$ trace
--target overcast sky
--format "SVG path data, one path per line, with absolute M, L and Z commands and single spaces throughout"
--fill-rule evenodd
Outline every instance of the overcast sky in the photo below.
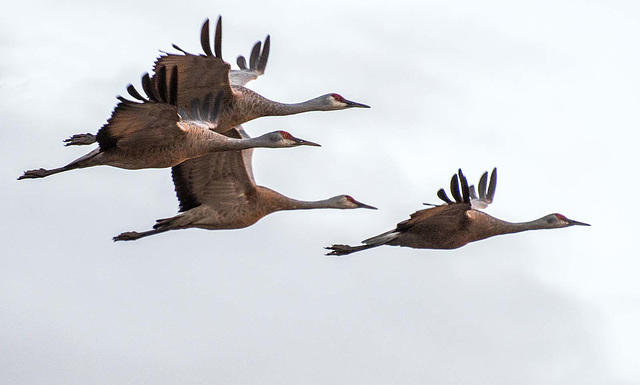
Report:
M 639 256 L 633 243 L 639 209 L 631 198 L 638 192 L 639 67 L 640 5 L 631 1 L 534 1 L 298 2 L 173 2 L 13 2 L 0 13 L 0 153 L 4 198 L 0 284 L 0 379 L 9 384 L 639 384 L 640 309 Z M 201 22 L 223 15 L 223 57 L 233 64 L 238 54 L 248 55 L 253 43 L 271 33 L 272 47 L 266 74 L 249 87 L 277 101 L 296 102 L 334 91 L 373 108 L 260 119 L 244 125 L 251 136 L 281 128 L 324 147 L 254 151 L 254 170 L 258 183 L 295 198 L 313 200 L 346 193 L 381 210 L 328 210 L 274 213 L 247 229 L 228 231 L 182 230 L 130 242 L 112 243 L 111 237 L 125 231 L 150 229 L 156 219 L 175 215 L 178 206 L 168 169 L 131 171 L 105 167 L 77 170 L 40 180 L 15 181 L 24 169 L 59 167 L 91 150 L 86 147 L 64 148 L 61 140 L 74 133 L 98 131 L 129 83 L 136 84 L 161 50 L 171 50 L 171 42 L 198 53 Z M 555 212 L 593 225 L 491 238 L 451 252 L 380 247 L 345 258 L 325 258 L 323 247 L 335 243 L 355 243 L 390 229 L 428 202 L 437 203 L 436 192 L 460 166 L 474 184 L 484 170 L 499 168 L 498 190 L 488 213 L 505 220 L 524 221 Z

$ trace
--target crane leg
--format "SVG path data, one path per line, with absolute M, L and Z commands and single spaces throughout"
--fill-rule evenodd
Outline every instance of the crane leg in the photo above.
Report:
M 65 142 L 65 146 L 78 145 L 89 145 L 94 143 L 97 141 L 96 136 L 90 133 L 85 133 L 87 134 L 75 134 L 68 138 L 63 140 Z
M 124 232 L 117 236 L 113 237 L 113 242 L 120 241 L 130 241 L 164 232 L 170 229 L 156 229 L 142 232 L 130 231 L 132 232 Z
M 329 247 L 324 248 L 332 251 L 324 255 L 331 256 L 341 256 L 350 254 L 354 252 L 360 251 L 375 247 L 380 246 L 380 244 L 369 244 L 357 246 L 352 246 L 341 244 L 335 244 Z
M 25 171 L 23 175 L 17 178 L 20 180 L 25 179 L 29 179 L 42 178 L 54 174 L 74 169 L 79 167 L 76 165 L 72 166 L 68 165 L 62 167 L 48 170 L 43 168 Z
M 19 179 L 17 180 L 26 179 L 42 178 L 54 174 L 70 170 L 94 166 L 102 164 L 101 161 L 101 156 L 100 149 L 97 148 L 68 164 L 62 167 L 49 170 L 43 168 L 25 171 L 23 175 L 17 178 Z

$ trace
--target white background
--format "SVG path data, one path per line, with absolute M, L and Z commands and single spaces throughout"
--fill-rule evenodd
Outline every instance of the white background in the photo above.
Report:
M 0 18 L 0 153 L 3 199 L 0 265 L 0 383 L 16 384 L 640 384 L 640 295 L 638 251 L 632 235 L 637 233 L 639 67 L 640 7 L 633 1 L 510 1 L 342 2 L 324 1 L 269 4 L 265 2 L 135 2 L 25 1 L 4 6 Z M 272 49 L 265 76 L 248 85 L 270 99 L 296 103 L 332 91 L 373 108 L 260 119 L 244 125 L 252 136 L 281 128 L 324 147 L 254 151 L 256 181 L 293 198 L 315 200 L 346 193 L 381 210 L 279 212 L 246 229 L 230 231 L 182 230 L 131 242 L 112 243 L 111 237 L 125 231 L 150 229 L 156 219 L 174 215 L 178 209 L 169 170 L 128 171 L 107 167 L 78 170 L 39 180 L 15 181 L 24 169 L 59 167 L 89 151 L 87 147 L 63 148 L 61 140 L 74 133 L 98 131 L 129 82 L 137 85 L 143 72 L 150 71 L 159 49 L 171 50 L 171 43 L 199 53 L 199 30 L 204 18 L 223 14 L 223 57 L 233 64 L 238 54 L 248 55 L 253 43 L 271 33 Z M 343 258 L 325 258 L 323 247 L 335 243 L 353 243 L 390 229 L 426 202 L 437 203 L 436 192 L 460 166 L 475 184 L 483 170 L 499 167 L 497 198 L 487 212 L 503 219 L 523 222 L 555 211 L 593 226 L 524 233 L 490 239 L 451 252 L 381 247 Z

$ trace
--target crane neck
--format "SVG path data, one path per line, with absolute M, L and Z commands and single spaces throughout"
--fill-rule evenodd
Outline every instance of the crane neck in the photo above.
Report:
M 326 102 L 326 96 L 321 96 L 299 103 L 284 103 L 278 102 L 268 99 L 257 93 L 247 88 L 237 86 L 233 88 L 237 93 L 237 102 L 240 104 L 236 107 L 240 111 L 252 111 L 251 119 L 264 116 L 281 116 L 297 114 L 312 111 L 318 111 L 331 109 Z
M 307 201 L 292 199 L 266 187 L 258 186 L 259 193 L 263 196 L 260 201 L 264 202 L 268 207 L 265 206 L 265 211 L 270 212 L 288 210 L 326 209 L 331 208 L 339 208 L 334 202 L 333 198 L 316 201 Z
M 314 111 L 319 111 L 326 110 L 322 96 L 317 98 L 312 99 L 302 102 L 289 104 L 272 101 L 270 101 L 269 110 L 269 116 L 279 116 L 290 115 Z
M 555 228 L 558 226 L 551 225 L 546 221 L 544 217 L 535 220 L 523 222 L 510 222 L 502 220 L 486 215 L 488 223 L 485 225 L 480 225 L 478 231 L 476 231 L 478 238 L 476 239 L 482 239 L 497 235 L 506 234 L 517 233 L 530 230 L 549 229 Z
M 326 209 L 337 208 L 333 203 L 331 199 L 320 200 L 316 201 L 306 201 L 287 198 L 285 206 L 280 210 L 296 210 L 319 209 Z
M 259 147 L 274 147 L 274 143 L 270 141 L 264 137 L 261 136 L 259 137 L 240 139 L 225 137 L 223 137 L 222 140 L 212 140 L 208 141 L 208 146 L 211 151 L 233 151 Z

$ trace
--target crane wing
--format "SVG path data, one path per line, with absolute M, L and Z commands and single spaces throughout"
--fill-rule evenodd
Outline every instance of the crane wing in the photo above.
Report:
M 106 124 L 98 131 L 96 138 L 102 151 L 116 146 L 122 149 L 133 149 L 143 146 L 152 146 L 165 145 L 178 138 L 184 133 L 179 124 L 180 118 L 177 107 L 175 105 L 177 76 L 174 70 L 167 79 L 165 67 L 159 70 L 159 76 L 152 82 L 147 73 L 142 76 L 142 84 L 147 96 L 141 95 L 133 85 L 127 85 L 127 91 L 133 98 L 141 102 L 136 102 L 119 97 L 120 102 L 116 106 Z
M 237 64 L 240 70 L 231 70 L 229 74 L 230 83 L 234 86 L 243 86 L 250 81 L 264 74 L 268 59 L 270 48 L 270 36 L 268 35 L 265 40 L 264 47 L 259 40 L 253 47 L 248 66 L 244 56 L 239 56 L 237 59 Z
M 180 211 L 184 212 L 200 205 L 206 205 L 216 207 L 225 207 L 242 205 L 247 202 L 246 197 L 256 190 L 251 169 L 251 152 L 247 155 L 244 151 L 232 151 L 218 152 L 188 160 L 172 168 L 172 176 L 180 206 Z M 241 128 L 234 128 L 222 134 L 238 139 L 242 138 Z
M 253 148 L 249 148 L 241 151 L 244 162 L 245 168 L 250 179 L 255 186 L 255 179 L 252 168 L 252 162 Z M 250 137 L 243 128 L 242 126 L 237 126 L 236 128 L 241 139 L 249 139 Z
M 454 200 L 450 199 L 444 189 L 442 188 L 437 192 L 437 196 L 442 200 L 449 205 L 458 203 L 471 204 L 471 189 L 468 183 L 466 178 L 460 168 L 457 174 L 454 174 L 451 179 L 450 185 L 450 189 L 453 199 Z
M 179 118 L 176 107 L 169 104 L 152 102 L 137 103 L 126 100 L 122 100 L 115 108 L 107 123 L 98 132 L 96 138 L 102 151 L 116 146 L 122 149 L 133 149 L 137 147 L 159 145 L 170 143 L 178 138 L 184 133 L 178 125 Z
M 452 204 L 442 205 L 418 211 L 412 214 L 408 220 L 398 223 L 395 229 L 363 241 L 361 242 L 367 245 L 395 244 L 399 245 L 422 248 L 437 245 L 441 248 L 451 248 L 458 247 L 453 244 L 457 241 L 455 236 L 459 231 L 464 229 L 469 220 L 465 214 L 469 208 L 468 204 L 460 203 L 454 203 Z
M 493 168 L 490 179 L 488 178 L 488 172 L 483 173 L 479 181 L 478 188 L 479 197 L 476 193 L 474 185 L 470 186 L 471 202 L 472 208 L 477 209 L 483 209 L 493 202 L 497 184 L 497 168 Z M 489 179 L 489 183 L 487 187 L 487 180 Z
M 178 107 L 189 108 L 192 101 L 196 99 L 203 99 L 208 95 L 220 95 L 223 105 L 230 103 L 233 97 L 233 93 L 229 79 L 230 65 L 221 58 L 221 18 L 219 18 L 216 29 L 213 53 L 209 41 L 209 20 L 207 19 L 201 29 L 201 44 L 205 54 L 191 54 L 174 45 L 175 49 L 179 50 L 182 54 L 162 54 L 154 64 L 154 74 L 152 80 L 156 77 L 160 69 L 164 67 L 170 70 L 177 68 L 178 80 L 177 93 Z

